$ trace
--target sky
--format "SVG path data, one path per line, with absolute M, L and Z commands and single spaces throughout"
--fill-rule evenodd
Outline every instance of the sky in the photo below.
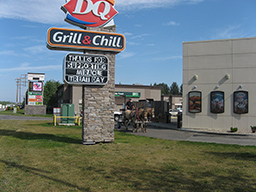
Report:
M 182 83 L 182 71 L 183 55 L 182 42 L 237 38 L 256 37 L 256 0 L 138 0 L 116 0 L 115 9 L 119 12 L 114 18 L 114 22 L 116 26 L 116 33 L 123 34 L 126 39 L 126 47 L 124 51 L 116 55 L 116 69 L 115 80 L 117 84 L 139 84 L 148 85 L 156 83 L 165 83 L 170 86 L 174 81 L 180 86 Z M 0 101 L 16 101 L 16 79 L 29 72 L 38 73 L 45 73 L 45 81 L 52 80 L 63 82 L 63 74 L 62 67 L 64 58 L 70 51 L 57 51 L 49 50 L 46 46 L 47 30 L 52 27 L 58 27 L 72 29 L 81 29 L 64 21 L 65 17 L 65 13 L 59 8 L 67 2 L 64 0 L 45 0 L 41 1 L 31 0 L 0 0 L 0 95 Z M 22 87 L 22 95 L 27 88 Z

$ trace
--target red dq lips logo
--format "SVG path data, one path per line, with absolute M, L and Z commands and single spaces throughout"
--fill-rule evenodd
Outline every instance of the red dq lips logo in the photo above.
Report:
M 115 0 L 67 0 L 67 3 L 61 7 L 62 9 L 66 14 L 66 21 L 72 24 L 77 25 L 81 27 L 99 27 L 107 23 L 118 13 L 113 6 L 114 6 L 115 2 Z

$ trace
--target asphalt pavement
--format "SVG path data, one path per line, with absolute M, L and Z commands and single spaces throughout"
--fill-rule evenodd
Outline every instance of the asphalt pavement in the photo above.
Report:
M 236 145 L 249 146 L 256 146 L 256 134 L 247 134 L 225 133 L 216 133 L 204 131 L 195 131 L 184 128 L 177 128 L 177 126 L 176 122 L 171 122 L 173 123 L 149 123 L 147 127 L 147 131 L 148 132 L 144 133 L 140 129 L 138 133 L 137 132 L 133 133 L 132 131 L 133 129 L 131 125 L 127 128 L 129 129 L 127 131 L 123 125 L 120 129 L 115 129 L 122 132 L 126 132 L 131 134 L 143 136 L 168 140 L 182 141 L 201 142 L 211 143 L 226 144 Z

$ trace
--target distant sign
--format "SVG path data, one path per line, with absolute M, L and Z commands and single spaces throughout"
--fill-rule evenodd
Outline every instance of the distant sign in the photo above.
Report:
M 43 82 L 38 82 L 40 81 L 36 82 L 38 81 L 29 81 L 29 92 L 42 92 L 43 90 Z
M 44 81 L 45 78 L 45 74 L 43 73 L 28 73 L 27 76 L 29 81 L 34 81 L 32 80 L 37 81 Z
M 80 30 L 69 29 L 57 28 L 50 28 L 48 31 L 47 43 L 47 47 L 50 49 L 55 50 L 70 50 L 75 51 L 92 50 L 111 51 L 116 52 L 120 52 L 124 50 L 125 46 L 125 38 L 122 34 L 112 33 L 100 32 Z
M 104 55 L 95 55 L 79 54 L 75 54 L 71 53 L 67 55 L 66 56 L 64 60 L 64 82 L 69 84 L 90 85 L 105 85 L 108 81 L 109 67 L 109 63 L 108 58 Z
M 28 73 L 28 105 L 43 105 L 43 87 L 44 83 L 45 75 L 44 73 Z
M 28 97 L 28 104 L 31 105 L 42 105 L 43 103 L 43 97 L 42 93 L 38 92 L 37 93 L 35 92 L 29 92 Z
M 140 92 L 115 92 L 115 97 L 119 97 L 123 96 L 127 97 L 140 98 L 141 94 Z

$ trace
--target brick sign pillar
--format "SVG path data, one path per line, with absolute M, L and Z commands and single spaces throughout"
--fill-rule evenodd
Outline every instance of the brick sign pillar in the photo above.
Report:
M 108 58 L 109 62 L 108 67 L 109 65 L 109 75 L 107 84 L 100 86 L 88 86 L 84 85 L 82 89 L 83 93 L 83 111 L 82 136 L 82 140 L 83 144 L 93 144 L 103 142 L 110 142 L 114 141 L 114 120 L 115 98 L 115 58 L 116 52 L 96 51 L 86 51 L 85 54 L 104 55 Z M 100 31 L 111 32 L 115 32 L 115 26 L 110 26 L 112 27 L 99 28 Z

